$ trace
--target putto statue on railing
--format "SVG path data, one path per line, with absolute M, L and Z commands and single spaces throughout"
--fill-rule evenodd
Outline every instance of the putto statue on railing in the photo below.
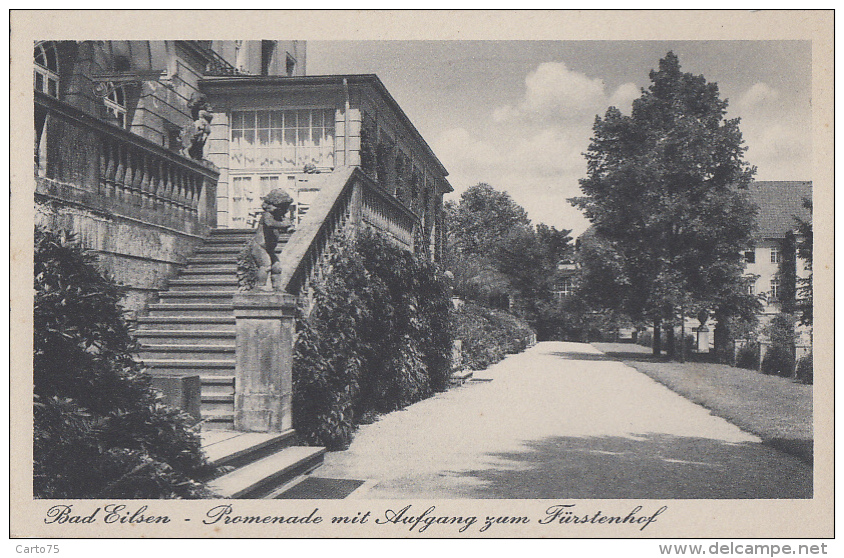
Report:
M 240 290 L 251 290 L 255 288 L 263 290 L 272 290 L 279 291 L 283 289 L 280 279 L 282 270 L 276 250 L 281 234 L 291 232 L 295 229 L 291 213 L 292 199 L 283 189 L 274 189 L 265 197 L 262 205 L 263 211 L 257 226 L 254 237 L 250 240 L 238 259 L 238 280 Z M 272 287 L 267 287 L 267 279 L 271 276 Z
M 194 123 L 182 129 L 180 136 L 182 148 L 181 153 L 183 156 L 202 161 L 203 157 L 204 146 L 211 131 L 211 122 L 213 117 L 210 106 L 205 95 L 194 91 L 187 105 L 190 110 Z

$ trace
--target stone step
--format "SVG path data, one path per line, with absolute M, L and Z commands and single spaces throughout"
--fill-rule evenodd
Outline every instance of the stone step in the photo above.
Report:
M 208 375 L 204 375 L 200 377 L 201 387 L 201 397 L 210 396 L 234 396 L 234 376 L 226 375 L 212 376 Z
M 213 263 L 211 264 L 197 264 L 186 267 L 179 272 L 180 275 L 193 275 L 209 273 L 229 273 L 236 274 L 237 270 L 237 263 Z
M 236 270 L 227 270 L 195 269 L 189 268 L 180 272 L 178 278 L 196 280 L 196 279 L 209 280 L 237 280 L 237 274 Z
M 224 498 L 258 498 L 268 495 L 276 488 L 298 475 L 304 474 L 317 467 L 324 461 L 325 448 L 320 448 L 297 446 L 290 446 L 268 456 L 238 468 L 211 481 L 208 486 L 212 491 Z
M 145 330 L 197 330 L 218 331 L 224 329 L 234 331 L 235 325 L 235 319 L 233 315 L 228 317 L 182 316 L 141 316 L 137 318 L 138 335 L 142 335 Z
M 232 430 L 234 422 L 234 412 L 207 412 L 203 409 L 202 414 L 202 428 L 210 430 Z
M 164 291 L 159 293 L 159 302 L 166 303 L 177 303 L 181 302 L 190 303 L 213 302 L 226 303 L 230 303 L 234 295 L 237 291 L 231 290 L 207 291 Z
M 224 330 L 182 330 L 151 329 L 135 331 L 135 337 L 142 345 L 167 344 L 191 345 L 228 344 L 234 344 L 236 337 L 234 329 L 228 331 Z
M 223 399 L 224 396 L 203 396 L 201 400 L 201 412 L 203 416 L 208 415 L 213 415 L 224 414 L 233 416 L 234 410 L 234 396 L 232 395 L 227 399 Z
M 187 257 L 186 262 L 189 267 L 197 266 L 199 265 L 222 264 L 231 264 L 236 265 L 238 259 L 236 254 L 205 254 L 203 255 Z
M 222 228 L 218 228 L 212 229 L 211 233 L 211 237 L 221 237 L 239 234 L 254 234 L 254 228 Z
M 213 375 L 216 374 L 228 376 L 234 374 L 235 366 L 235 359 L 209 359 L 205 360 L 195 359 L 146 359 L 141 362 L 148 368 L 156 372 L 176 374 L 184 374 L 191 373 L 200 375 L 200 377 Z
M 193 291 L 205 289 L 208 290 L 232 290 L 237 288 L 237 279 L 233 277 L 229 279 L 216 279 L 194 278 L 185 279 L 179 278 L 169 281 L 168 285 L 171 290 L 184 290 Z
M 210 246 L 203 246 L 196 249 L 193 253 L 198 255 L 203 254 L 231 254 L 238 255 L 243 249 L 245 245 L 230 244 L 221 244 Z
M 215 467 L 224 466 L 241 466 L 267 456 L 296 443 L 296 433 L 291 429 L 280 433 L 250 433 L 234 432 L 226 433 L 218 432 L 213 435 L 203 436 L 203 449 L 210 463 Z
M 188 358 L 202 360 L 218 359 L 232 357 L 235 353 L 235 345 L 233 343 L 229 345 L 210 345 L 188 344 L 181 345 L 167 344 L 143 344 L 139 353 L 139 358 L 143 361 L 149 360 L 176 359 L 181 359 Z
M 155 317 L 160 316 L 180 316 L 187 317 L 196 316 L 219 317 L 227 317 L 232 315 L 233 308 L 231 304 L 221 303 L 188 303 L 180 302 L 178 303 L 161 303 L 151 304 L 148 306 L 149 316 Z

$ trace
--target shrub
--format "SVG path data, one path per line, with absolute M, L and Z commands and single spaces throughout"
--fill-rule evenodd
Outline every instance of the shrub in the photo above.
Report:
M 518 352 L 525 348 L 527 338 L 534 333 L 527 324 L 505 311 L 488 308 L 468 302 L 455 314 L 455 336 L 463 341 L 462 352 L 464 365 L 473 370 L 481 370 L 501 360 L 508 354 Z
M 811 352 L 798 360 L 797 367 L 796 376 L 799 381 L 806 384 L 813 384 L 813 356 Z
M 766 352 L 761 365 L 762 373 L 770 375 L 776 375 L 784 377 L 792 377 L 794 373 L 795 361 L 794 355 L 790 348 L 780 345 L 774 345 L 772 344 Z
M 376 413 L 393 411 L 447 388 L 451 370 L 452 330 L 449 317 L 450 297 L 448 281 L 434 264 L 397 247 L 377 234 L 362 230 L 355 240 L 343 240 L 330 247 L 329 265 L 332 271 L 314 285 L 315 306 L 309 318 L 298 322 L 299 333 L 294 355 L 294 414 L 297 432 L 307 441 L 334 449 L 345 447 L 350 443 L 356 426 Z
M 36 228 L 34 262 L 34 346 L 33 369 L 34 399 L 34 495 L 41 498 L 148 498 L 205 496 L 207 492 L 199 480 L 210 472 L 200 448 L 200 437 L 190 429 L 192 419 L 179 411 L 163 405 L 149 384 L 149 378 L 131 356 L 136 349 L 119 303 L 124 290 L 98 272 L 93 256 L 75 244 L 68 235 L 49 232 Z
M 775 316 L 765 330 L 771 341 L 771 345 L 762 361 L 762 372 L 766 374 L 792 377 L 795 369 L 795 361 L 794 348 L 796 340 L 795 325 L 795 319 L 790 314 L 780 313 Z
M 737 352 L 735 364 L 737 367 L 752 370 L 758 370 L 760 363 L 760 347 L 758 343 L 754 341 L 755 342 L 749 342 L 739 348 Z

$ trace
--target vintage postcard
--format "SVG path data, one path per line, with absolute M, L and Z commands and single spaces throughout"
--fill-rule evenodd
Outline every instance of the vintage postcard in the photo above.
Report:
M 805 539 L 805 547 L 833 536 L 833 12 L 827 11 L 35 11 L 11 11 L 11 536 L 15 538 L 320 538 Z

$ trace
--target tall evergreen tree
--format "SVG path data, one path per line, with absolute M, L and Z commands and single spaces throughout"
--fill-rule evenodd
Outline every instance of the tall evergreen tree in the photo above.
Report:
M 570 200 L 594 223 L 596 234 L 607 241 L 619 255 L 624 291 L 620 304 L 633 319 L 651 318 L 657 331 L 662 321 L 667 319 L 672 330 L 677 315 L 695 315 L 700 308 L 716 308 L 740 288 L 743 265 L 740 252 L 749 246 L 754 224 L 754 209 L 746 191 L 755 170 L 742 159 L 745 151 L 738 119 L 726 119 L 727 101 L 720 98 L 717 84 L 706 81 L 704 77 L 682 72 L 678 58 L 670 51 L 659 63 L 659 69 L 650 71 L 651 86 L 633 103 L 631 116 L 624 116 L 616 107 L 610 107 L 603 118 L 596 117 L 593 137 L 587 152 L 587 177 L 580 181 L 584 196 Z

